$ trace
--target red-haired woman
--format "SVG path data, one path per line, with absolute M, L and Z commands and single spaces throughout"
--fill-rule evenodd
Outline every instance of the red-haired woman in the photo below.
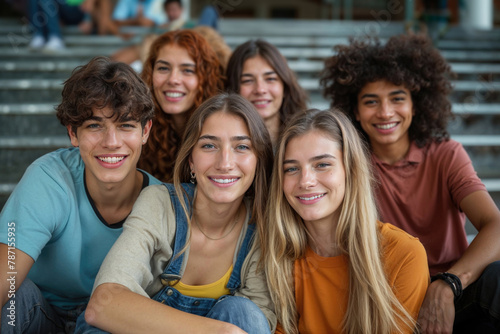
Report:
M 144 148 L 139 167 L 149 172 L 162 181 L 168 182 L 172 180 L 173 168 L 186 123 L 194 110 L 204 101 L 223 89 L 223 71 L 216 54 L 211 47 L 202 36 L 192 30 L 185 30 L 165 33 L 157 38 L 151 46 L 149 55 L 144 64 L 142 77 L 149 86 L 153 95 L 156 113 L 150 139 Z

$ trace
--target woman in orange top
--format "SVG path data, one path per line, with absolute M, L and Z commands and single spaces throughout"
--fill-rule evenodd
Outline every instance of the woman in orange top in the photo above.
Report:
M 274 166 L 269 205 L 267 211 L 267 233 L 262 234 L 263 257 L 268 282 L 280 325 L 278 333 L 412 333 L 415 329 L 415 321 L 429 282 L 429 275 L 425 250 L 419 241 L 405 232 L 389 224 L 377 222 L 377 211 L 372 191 L 371 170 L 365 147 L 351 123 L 344 115 L 336 111 L 311 110 L 295 116 L 286 127 L 280 141 Z

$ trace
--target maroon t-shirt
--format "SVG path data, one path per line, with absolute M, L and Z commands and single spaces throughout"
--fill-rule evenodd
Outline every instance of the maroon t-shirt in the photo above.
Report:
M 465 215 L 460 208 L 461 201 L 468 195 L 477 191 L 486 191 L 486 188 L 478 177 L 466 152 L 461 144 L 452 140 L 440 143 L 434 142 L 423 148 L 418 148 L 413 141 L 405 158 L 393 165 L 386 164 L 381 161 L 372 153 L 372 158 L 378 183 L 376 187 L 376 196 L 380 212 L 381 221 L 390 223 L 401 228 L 410 234 L 420 239 L 427 252 L 429 267 L 431 275 L 446 271 L 461 257 L 468 245 L 465 230 Z

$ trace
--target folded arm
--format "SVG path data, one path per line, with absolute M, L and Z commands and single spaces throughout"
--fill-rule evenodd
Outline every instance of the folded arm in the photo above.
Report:
M 133 292 L 119 284 L 107 283 L 98 286 L 92 295 L 85 314 L 85 320 L 92 325 L 110 332 L 131 333 L 155 333 L 164 332 L 167 328 L 169 333 L 222 333 L 241 334 L 246 333 L 236 326 L 228 323 L 183 312 Z
M 478 231 L 478 234 L 462 256 L 448 271 L 460 278 L 463 289 L 467 288 L 470 284 L 477 280 L 486 267 L 486 266 L 495 261 L 500 260 L 500 226 L 500 212 L 489 194 L 485 191 L 476 191 L 463 199 L 461 203 L 461 208 Z M 424 333 L 451 333 L 453 329 L 453 325 L 455 316 L 454 295 L 450 286 L 442 280 L 436 280 L 429 287 L 420 312 L 418 321 Z

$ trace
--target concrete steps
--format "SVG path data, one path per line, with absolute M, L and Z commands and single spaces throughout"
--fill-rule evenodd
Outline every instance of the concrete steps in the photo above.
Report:
M 29 29 L 21 22 L 9 21 L 4 23 L 0 18 L 0 162 L 0 209 L 29 164 L 40 156 L 57 148 L 70 146 L 65 127 L 61 126 L 55 116 L 54 106 L 59 103 L 63 83 L 70 75 L 73 69 L 98 55 L 110 55 L 125 46 L 135 43 L 152 30 L 128 28 L 127 31 L 137 34 L 127 42 L 113 36 L 83 36 L 76 29 L 66 28 L 63 35 L 68 49 L 56 54 L 47 54 L 27 50 L 30 39 Z M 444 39 L 436 44 L 458 75 L 451 98 L 456 119 L 450 126 L 452 137 L 462 143 L 471 156 L 476 169 L 496 201 L 500 203 L 500 110 L 500 30 L 478 34 L 450 29 Z M 310 107 L 327 108 L 329 104 L 322 96 L 319 84 L 319 74 L 323 67 L 324 59 L 332 55 L 334 44 L 347 43 L 350 36 L 357 36 L 372 31 L 377 32 L 382 41 L 393 35 L 405 32 L 402 22 L 393 22 L 382 25 L 376 22 L 349 22 L 270 20 L 225 20 L 221 21 L 220 31 L 229 45 L 233 48 L 251 38 L 263 38 L 276 45 L 288 60 L 291 68 L 297 73 L 300 83 L 310 93 Z

